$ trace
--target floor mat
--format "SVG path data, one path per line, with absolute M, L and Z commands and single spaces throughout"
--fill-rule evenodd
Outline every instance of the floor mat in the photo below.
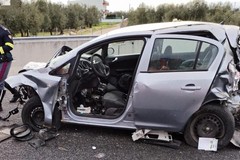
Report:
M 1 142 L 10 138 L 11 136 L 10 132 L 11 128 L 12 128 L 17 125 L 15 124 L 8 126 L 0 126 L 0 142 Z

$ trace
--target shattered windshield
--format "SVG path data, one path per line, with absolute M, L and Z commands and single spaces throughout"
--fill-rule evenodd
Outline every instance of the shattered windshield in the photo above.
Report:
M 67 59 L 68 59 L 69 55 L 68 57 L 68 53 L 73 49 L 67 46 L 63 46 L 60 50 L 58 50 L 50 60 L 47 65 L 47 67 L 50 67 L 51 68 L 62 62 Z

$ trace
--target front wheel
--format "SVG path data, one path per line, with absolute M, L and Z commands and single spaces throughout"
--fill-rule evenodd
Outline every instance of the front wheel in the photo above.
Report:
M 33 130 L 38 131 L 44 128 L 44 112 L 43 107 L 41 101 L 38 96 L 34 96 L 30 98 L 24 106 L 22 110 L 21 116 L 22 118 L 23 123 L 29 125 Z
M 198 145 L 198 141 L 199 137 L 211 138 L 215 138 L 218 139 L 218 148 L 222 148 L 226 146 L 230 141 L 233 136 L 235 127 L 234 118 L 230 111 L 225 107 L 222 107 L 214 105 L 206 105 L 192 116 L 185 129 L 184 136 L 186 143 L 192 146 L 197 147 Z

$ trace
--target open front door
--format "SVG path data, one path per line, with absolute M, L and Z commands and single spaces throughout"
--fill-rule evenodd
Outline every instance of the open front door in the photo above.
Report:
M 149 42 L 147 47 L 151 49 L 145 49 L 145 50 L 141 59 L 135 80 L 133 95 L 133 102 L 135 117 L 135 125 L 139 128 L 153 128 L 164 129 L 170 131 L 181 131 L 192 114 L 199 109 L 213 81 L 222 59 L 224 55 L 224 49 L 219 42 L 207 38 L 194 36 L 174 35 L 159 35 L 157 36 L 153 36 Z

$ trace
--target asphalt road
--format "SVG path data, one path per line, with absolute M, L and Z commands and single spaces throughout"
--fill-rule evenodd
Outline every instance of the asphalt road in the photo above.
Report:
M 216 160 L 235 160 L 240 159 L 240 149 L 230 144 L 226 148 L 213 152 L 201 151 L 189 146 L 185 144 L 181 135 L 174 135 L 174 139 L 183 141 L 179 149 L 174 149 L 154 144 L 150 144 L 142 141 L 136 142 L 132 142 L 131 135 L 133 131 L 108 128 L 64 124 L 59 132 L 59 136 L 51 140 L 47 141 L 45 146 L 42 146 L 36 149 L 31 146 L 28 142 L 22 142 L 16 141 L 13 137 L 0 143 L 1 159 L 6 160 L 27 160 L 25 159 L 33 160 L 37 159 L 52 160 L 70 159 L 77 160 L 93 160 L 97 159 L 112 160 L 181 160 L 209 160 L 207 159 Z M 8 111 L 18 106 L 20 111 L 22 107 L 17 104 L 9 104 L 8 102 L 11 97 L 10 93 L 8 91 L 3 103 L 4 111 L 0 112 L 0 116 L 7 115 Z M 11 116 L 7 122 L 0 121 L 0 126 L 14 124 L 21 124 L 20 112 L 18 114 Z M 39 135 L 36 132 L 34 140 Z

